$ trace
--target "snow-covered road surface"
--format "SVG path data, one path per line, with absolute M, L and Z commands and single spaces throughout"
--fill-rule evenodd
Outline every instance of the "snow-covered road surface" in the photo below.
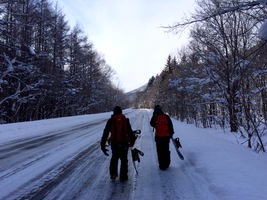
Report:
M 182 150 L 185 157 L 184 162 L 179 159 L 172 144 L 170 144 L 171 152 L 171 167 L 165 171 L 158 170 L 157 159 L 153 132 L 149 124 L 152 112 L 148 110 L 134 110 L 130 109 L 123 112 L 130 120 L 133 129 L 140 129 L 142 132 L 136 142 L 135 147 L 142 150 L 145 154 L 137 165 L 139 175 L 134 170 L 129 151 L 129 181 L 123 182 L 110 180 L 108 171 L 110 159 L 103 154 L 100 148 L 100 140 L 105 124 L 111 113 L 107 113 L 48 120 L 42 120 L 37 122 L 21 123 L 0 126 L 0 199 L 84 199 L 160 199 L 173 199 L 190 200 L 201 199 L 206 200 L 227 199 L 263 199 L 267 194 L 264 190 L 266 186 L 266 169 L 263 173 L 260 169 L 265 169 L 266 156 L 256 154 L 227 140 L 223 140 L 220 135 L 211 135 L 206 132 L 198 137 L 194 131 L 203 131 L 192 126 L 180 123 L 173 119 L 174 127 L 176 132 L 175 137 L 179 136 L 184 144 Z M 242 166 L 243 173 L 254 171 L 252 162 L 258 161 L 256 169 L 260 170 L 260 173 L 250 175 L 246 174 L 236 175 L 238 166 Z M 221 163 L 233 164 L 232 166 L 222 167 L 216 158 L 216 153 L 223 158 L 232 155 L 234 159 L 228 159 Z M 243 165 L 246 161 L 242 163 L 235 156 L 244 157 L 240 152 L 245 150 L 245 157 L 251 166 L 247 169 Z M 253 192 L 254 187 L 246 188 L 250 184 L 248 179 L 254 176 L 257 180 L 252 181 L 260 192 Z M 233 181 L 228 183 L 227 177 L 229 172 L 234 173 L 230 176 Z M 235 158 L 238 160 L 238 165 L 231 163 Z M 217 178 L 216 170 L 222 175 Z M 228 150 L 222 152 L 226 145 Z M 235 186 L 240 180 L 240 186 Z M 207 152 L 213 152 L 209 156 Z M 206 146 L 203 141 L 208 142 Z M 210 170 L 206 166 L 211 166 Z M 248 180 L 245 184 L 243 180 Z M 224 186 L 225 182 L 229 185 Z

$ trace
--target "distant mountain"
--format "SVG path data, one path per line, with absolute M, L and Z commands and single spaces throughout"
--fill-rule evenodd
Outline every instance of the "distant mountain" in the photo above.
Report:
M 141 92 L 145 91 L 145 90 L 147 86 L 147 84 L 144 85 L 138 88 L 128 92 L 125 94 L 129 94 Z
M 126 93 L 125 94 L 128 98 L 130 102 L 134 101 L 138 93 L 143 92 L 144 92 L 147 87 L 147 84 L 144 85 L 138 88 L 133 90 Z

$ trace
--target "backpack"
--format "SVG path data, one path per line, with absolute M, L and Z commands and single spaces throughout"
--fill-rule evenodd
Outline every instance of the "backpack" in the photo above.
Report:
M 156 132 L 156 136 L 160 137 L 164 137 L 169 136 L 169 126 L 168 119 L 166 114 L 162 114 L 160 115 L 156 115 L 155 117 L 156 127 L 155 125 Z
M 114 143 L 117 144 L 124 143 L 128 143 L 129 141 L 129 139 L 127 131 L 127 118 L 122 114 L 118 114 L 113 116 L 112 115 L 112 120 L 111 135 L 109 139 L 109 141 Z

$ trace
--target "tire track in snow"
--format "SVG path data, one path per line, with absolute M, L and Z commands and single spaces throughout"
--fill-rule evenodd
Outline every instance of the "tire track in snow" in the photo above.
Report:
M 67 138 L 71 140 L 55 140 L 56 147 L 52 147 L 53 140 L 49 142 L 51 149 L 41 155 L 39 160 L 34 157 L 30 160 L 26 161 L 30 164 L 24 169 L 20 169 L 14 175 L 19 174 L 15 178 L 20 181 L 20 175 L 24 180 L 27 173 L 36 173 L 35 177 L 26 181 L 7 195 L 2 199 L 62 199 L 66 200 L 71 199 L 149 199 L 158 200 L 169 199 L 203 199 L 212 200 L 216 199 L 210 190 L 208 180 L 194 164 L 194 158 L 187 153 L 184 161 L 179 160 L 171 143 L 171 165 L 169 169 L 165 171 L 161 171 L 158 167 L 154 135 L 149 124 L 150 118 L 152 113 L 145 110 L 134 111 L 127 113 L 133 129 L 141 129 L 142 133 L 135 145 L 145 153 L 144 157 L 141 157 L 141 162 L 136 165 L 140 173 L 137 175 L 132 166 L 130 154 L 129 157 L 129 180 L 122 183 L 118 181 L 112 182 L 109 178 L 109 167 L 110 157 L 105 157 L 101 151 L 99 141 L 102 135 L 105 120 L 100 124 L 92 126 L 86 127 L 80 133 L 79 129 L 75 130 L 78 134 L 73 137 Z M 39 167 L 45 170 L 38 174 L 34 171 Z M 33 151 L 42 149 L 37 147 L 29 150 Z M 12 169 L 23 167 L 19 165 Z M 54 163 L 47 163 L 52 160 Z M 3 197 L 0 193 L 0 200 Z
M 6 188 L 4 193 L 1 191 L 0 199 L 7 194 L 6 198 L 11 199 L 22 199 L 26 196 L 31 193 L 37 192 L 40 190 L 37 188 L 41 187 L 55 177 L 61 172 L 58 166 L 64 166 L 64 163 L 69 161 L 74 156 L 80 151 L 82 151 L 78 149 L 83 149 L 83 146 L 91 145 L 85 141 L 90 137 L 92 137 L 96 134 L 93 132 L 96 131 L 98 131 L 100 122 L 94 125 L 94 127 L 94 131 L 85 131 L 83 126 L 79 129 L 74 128 L 77 134 L 73 134 L 73 131 L 71 137 L 63 140 L 62 143 L 52 143 L 56 146 L 48 146 L 52 149 L 48 149 L 36 157 L 36 156 L 30 159 L 27 159 L 23 162 L 16 165 L 10 169 L 0 173 L 0 183 L 5 179 L 5 183 L 6 185 L 1 188 Z M 12 185 L 12 182 L 15 178 L 17 181 L 15 185 Z M 78 142 L 82 145 L 80 147 L 74 144 Z M 31 151 L 40 151 L 40 147 Z M 16 185 L 20 187 L 15 189 Z M 69 129 L 64 131 L 69 132 Z M 75 148 L 71 147 L 75 145 Z M 65 160 L 63 163 L 62 160 Z M 28 178 L 28 174 L 30 175 Z M 90 130 L 91 128 L 87 129 Z
M 63 130 L 61 134 L 66 135 L 58 138 L 65 138 L 69 135 L 71 135 L 75 132 L 85 131 L 81 134 L 77 134 L 77 136 L 71 137 L 76 141 L 71 141 L 55 147 L 45 153 L 39 154 L 39 158 L 35 157 L 30 162 L 28 159 L 24 165 L 19 164 L 16 170 L 12 169 L 9 176 L 20 174 L 22 171 L 25 175 L 30 172 L 24 172 L 30 170 L 35 166 L 36 167 L 43 165 L 52 157 L 61 156 L 63 152 L 68 150 L 74 142 L 80 142 L 89 135 L 93 135 L 98 141 L 85 148 L 74 156 L 70 154 L 70 158 L 64 160 L 60 159 L 57 161 L 62 160 L 63 162 L 48 167 L 40 174 L 22 184 L 17 190 L 7 194 L 9 199 L 87 199 L 92 196 L 103 196 L 102 187 L 98 187 L 104 184 L 109 184 L 108 179 L 109 178 L 108 173 L 109 159 L 104 160 L 104 157 L 100 149 L 99 140 L 101 137 L 104 126 L 105 119 L 104 121 L 95 123 L 94 125 L 84 126 L 70 130 Z M 113 184 L 110 188 L 110 192 L 116 194 L 122 199 L 128 199 L 131 190 L 132 192 L 131 179 L 125 185 L 122 183 L 115 188 Z M 141 123 L 137 114 L 138 113 L 133 112 L 128 114 L 130 115 L 133 128 Z M 22 147 L 33 151 L 37 149 L 28 148 L 22 145 Z M 129 169 L 129 176 L 134 177 L 132 173 Z M 91 173 L 97 170 L 100 172 L 100 177 L 98 173 Z M 51 140 L 51 142 L 57 141 L 57 137 L 54 137 L 55 140 Z M 35 138 L 38 144 L 39 141 Z M 26 145 L 28 141 L 24 143 Z M 91 141 L 92 139 L 87 138 Z

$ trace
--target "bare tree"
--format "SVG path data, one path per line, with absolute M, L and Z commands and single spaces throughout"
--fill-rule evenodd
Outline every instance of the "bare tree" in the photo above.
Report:
M 259 131 L 261 126 L 259 117 L 261 112 L 250 103 L 256 101 L 257 97 L 252 97 L 255 90 L 255 84 L 250 84 L 256 77 L 251 78 L 251 74 L 260 74 L 255 72 L 260 70 L 257 64 L 255 65 L 256 58 L 263 58 L 259 52 L 263 47 L 264 43 L 258 46 L 259 40 L 257 36 L 259 24 L 264 20 L 266 12 L 260 1 L 249 2 L 235 1 L 212 1 L 206 0 L 204 1 L 198 1 L 199 8 L 191 18 L 183 22 L 168 27 L 170 31 L 178 31 L 186 26 L 195 25 L 191 31 L 191 35 L 193 39 L 192 43 L 195 51 L 201 59 L 201 65 L 221 93 L 218 93 L 217 98 L 223 97 L 224 101 L 220 102 L 221 111 L 225 105 L 228 111 L 231 131 L 236 132 L 239 126 L 245 127 L 248 134 L 248 144 L 251 148 L 251 137 L 255 135 L 258 139 L 260 148 L 264 151 L 264 146 L 261 140 Z M 265 95 L 265 90 L 261 89 L 261 95 Z M 265 72 L 261 72 L 261 79 Z M 265 104 L 265 100 L 262 100 L 262 105 Z M 259 108 L 264 107 L 258 104 Z M 258 113 L 258 115 L 251 114 Z
M 104 103 L 109 102 L 127 105 L 123 93 L 119 88 L 114 87 L 111 80 L 112 72 L 107 65 L 105 61 L 93 47 L 93 45 L 77 25 L 72 31 L 57 5 L 53 9 L 53 5 L 47 0 L 7 0 L 0 2 L 0 72 L 0 108 L 1 110 L 0 123 L 4 123 L 22 121 L 81 114 L 111 110 L 113 104 L 106 104 Z M 111 95 L 106 95 L 113 91 L 113 98 L 111 101 Z M 103 103 L 105 106 L 99 106 Z

